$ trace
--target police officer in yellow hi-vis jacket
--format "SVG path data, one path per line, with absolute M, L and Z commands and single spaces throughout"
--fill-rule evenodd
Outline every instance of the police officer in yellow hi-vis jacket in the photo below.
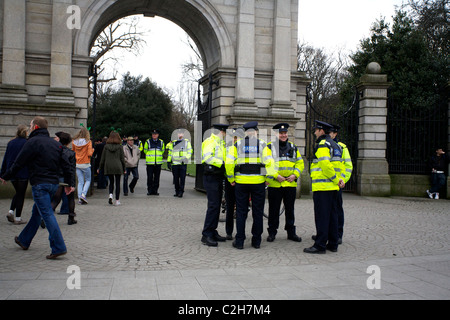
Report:
M 313 162 L 311 163 L 310 172 L 312 185 L 316 231 L 315 243 L 312 247 L 303 249 L 307 253 L 325 253 L 327 249 L 336 253 L 338 246 L 338 228 L 337 203 L 338 191 L 345 186 L 344 180 L 345 170 L 341 160 L 342 156 L 342 151 L 338 144 L 334 142 L 328 134 L 333 126 L 325 122 L 316 120 L 314 128 L 314 134 L 317 138 L 314 150 Z
M 275 142 L 271 142 L 267 145 L 271 150 L 277 172 L 274 176 L 267 176 L 267 182 L 269 182 L 268 194 L 269 206 L 268 229 L 269 235 L 267 239 L 268 242 L 274 242 L 279 224 L 279 215 L 281 203 L 283 200 L 285 208 L 285 229 L 287 232 L 287 238 L 300 243 L 302 239 L 296 233 L 294 210 L 294 205 L 296 197 L 297 184 L 297 180 L 304 168 L 304 163 L 298 148 L 295 144 L 288 140 L 288 132 L 289 124 L 285 123 L 279 123 L 272 127 L 278 134 L 278 138 Z
M 172 171 L 173 176 L 173 180 L 175 187 L 175 197 L 182 197 L 184 192 L 186 175 L 187 173 L 187 164 L 189 164 L 193 153 L 193 149 L 191 144 L 189 140 L 184 137 L 185 129 L 177 129 L 176 132 L 178 139 L 174 140 L 167 144 L 168 154 L 167 160 L 168 166 Z
M 217 231 L 217 228 L 219 220 L 225 174 L 225 165 L 226 151 L 224 138 L 225 138 L 228 125 L 222 124 L 217 124 L 213 126 L 214 130 L 209 138 L 206 139 L 202 144 L 203 183 L 205 189 L 207 194 L 207 210 L 205 218 L 201 241 L 204 244 L 210 246 L 218 246 L 217 241 L 224 241 L 227 239 L 219 235 Z
M 252 121 L 245 124 L 243 127 L 246 132 L 246 137 L 236 142 L 229 150 L 226 160 L 226 175 L 231 185 L 235 185 L 236 205 L 236 227 L 237 233 L 233 242 L 233 246 L 238 249 L 243 249 L 245 237 L 245 226 L 248 213 L 249 199 L 251 196 L 252 206 L 252 215 L 253 219 L 251 244 L 255 248 L 260 248 L 261 238 L 263 231 L 263 215 L 265 199 L 265 183 L 266 175 L 275 175 L 274 162 L 271 153 L 265 142 L 257 138 L 258 128 L 258 122 Z
M 348 149 L 346 145 L 337 139 L 338 133 L 341 127 L 333 124 L 333 127 L 330 132 L 330 136 L 342 149 L 342 161 L 344 165 L 345 169 L 345 175 L 344 182 L 347 183 L 350 179 L 353 170 L 353 166 L 351 157 Z M 341 244 L 342 242 L 344 222 L 344 214 L 342 194 L 342 189 L 340 189 L 338 193 L 338 204 L 337 202 L 338 208 L 338 243 Z
M 160 180 L 161 168 L 163 161 L 163 155 L 165 150 L 165 146 L 163 140 L 159 139 L 160 131 L 154 128 L 151 133 L 151 138 L 144 143 L 143 150 L 145 154 L 146 158 L 147 187 L 147 195 L 159 195 L 158 191 L 159 187 Z

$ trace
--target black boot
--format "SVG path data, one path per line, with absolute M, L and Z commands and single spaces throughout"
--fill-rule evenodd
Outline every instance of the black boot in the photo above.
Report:
M 72 225 L 77 223 L 77 222 L 74 218 L 76 214 L 74 213 L 69 213 L 68 221 L 68 225 Z

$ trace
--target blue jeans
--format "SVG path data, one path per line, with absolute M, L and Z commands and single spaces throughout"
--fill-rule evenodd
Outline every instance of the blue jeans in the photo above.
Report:
M 33 206 L 32 211 L 32 215 L 29 221 L 18 237 L 19 240 L 24 247 L 29 247 L 41 223 L 41 219 L 43 219 L 49 234 L 49 240 L 52 254 L 59 254 L 67 251 L 62 235 L 51 205 L 51 200 L 53 196 L 58 188 L 58 184 L 39 184 L 32 187 L 32 193 L 35 204 Z
M 78 184 L 77 191 L 78 198 L 80 198 L 83 193 L 86 196 L 90 186 L 91 182 L 91 167 L 87 167 L 89 168 L 76 168 L 76 172 L 78 180 Z

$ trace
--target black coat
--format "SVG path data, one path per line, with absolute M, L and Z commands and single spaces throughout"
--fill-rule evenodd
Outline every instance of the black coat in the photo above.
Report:
M 59 179 L 60 167 L 62 170 L 65 183 L 70 184 L 72 177 L 72 172 L 68 158 L 63 156 L 63 146 L 58 142 L 51 138 L 47 129 L 40 128 L 33 131 L 30 135 L 28 140 L 24 145 L 21 151 L 18 155 L 13 164 L 1 178 L 5 180 L 11 180 L 19 170 L 24 167 L 28 167 L 30 183 L 32 186 L 40 184 L 59 184 Z

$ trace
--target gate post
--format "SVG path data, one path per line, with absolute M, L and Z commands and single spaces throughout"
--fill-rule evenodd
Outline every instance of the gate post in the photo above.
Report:
M 357 87 L 360 94 L 359 123 L 358 130 L 359 134 L 358 145 L 357 174 L 357 194 L 365 196 L 390 196 L 391 192 L 391 183 L 389 173 L 389 168 L 386 156 L 387 140 L 387 90 L 391 84 L 387 82 L 387 75 L 380 74 L 381 68 L 379 64 L 375 62 L 370 62 L 366 69 L 366 73 L 361 77 L 360 82 Z

